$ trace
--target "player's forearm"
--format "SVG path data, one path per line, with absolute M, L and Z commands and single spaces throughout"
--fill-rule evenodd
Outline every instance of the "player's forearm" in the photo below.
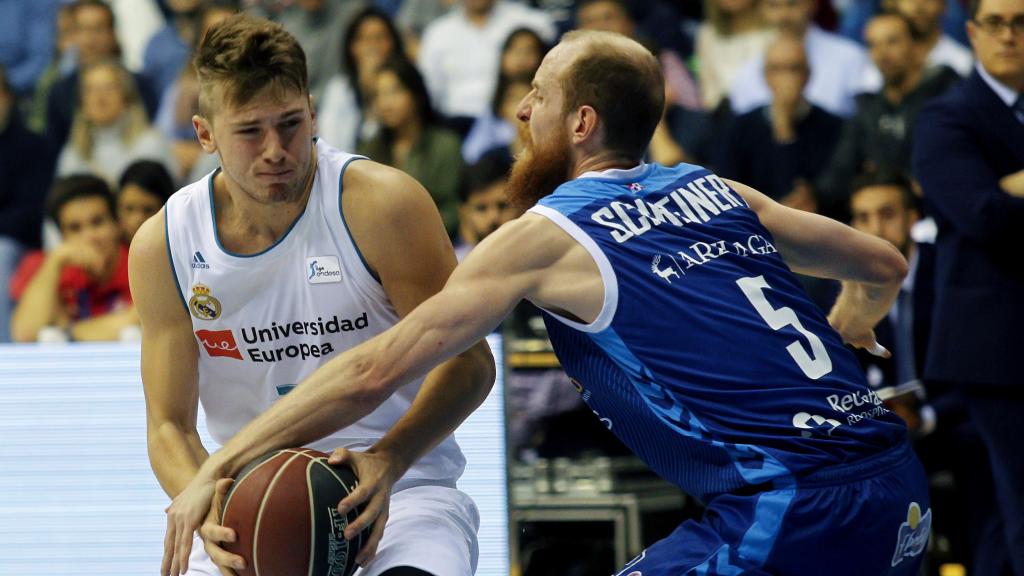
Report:
M 830 318 L 841 325 L 836 327 L 842 332 L 842 323 L 856 322 L 868 329 L 872 328 L 888 314 L 899 293 L 901 284 L 898 280 L 884 284 L 871 284 L 847 281 L 843 283 L 842 289 L 831 312 Z
M 198 434 L 194 429 L 190 430 L 170 422 L 150 424 L 147 435 L 148 451 L 151 467 L 162 488 L 172 498 L 184 489 L 197 473 L 208 455 L 199 438 Z
M 233 476 L 249 461 L 271 450 L 306 444 L 354 423 L 375 409 L 399 387 L 427 373 L 436 365 L 467 349 L 493 329 L 508 310 L 500 306 L 486 308 L 469 301 L 487 296 L 487 290 L 478 290 L 476 296 L 468 296 L 461 292 L 439 294 L 424 303 L 401 322 L 384 333 L 348 351 L 321 367 L 286 396 L 246 426 L 208 460 L 201 473 L 210 478 Z
M 12 339 L 17 342 L 35 342 L 38 334 L 43 327 L 56 324 L 60 316 L 60 303 L 58 287 L 62 265 L 56 258 L 48 257 L 24 290 L 22 296 L 13 312 L 11 323 Z
M 495 365 L 487 344 L 482 342 L 439 366 L 429 373 L 411 407 L 387 434 L 369 450 L 376 452 L 386 452 L 394 456 L 401 466 L 400 471 L 404 471 L 456 429 L 486 398 L 495 380 Z

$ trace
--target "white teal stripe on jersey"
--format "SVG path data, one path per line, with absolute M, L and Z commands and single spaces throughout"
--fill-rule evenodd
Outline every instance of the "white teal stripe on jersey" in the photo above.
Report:
M 587 324 L 576 322 L 551 312 L 552 316 L 571 328 L 589 333 L 601 332 L 611 325 L 618 305 L 618 281 L 614 270 L 608 258 L 594 240 L 575 223 L 557 210 L 546 206 L 536 205 L 528 211 L 544 216 L 561 228 L 583 246 L 593 258 L 598 267 L 602 277 L 604 288 L 604 296 L 601 310 L 594 322 Z
M 629 349 L 613 328 L 590 335 L 593 340 L 622 370 L 650 408 L 662 421 L 683 435 L 725 450 L 741 477 L 750 484 L 759 484 L 778 479 L 791 478 L 792 474 L 780 461 L 760 447 L 748 444 L 727 443 L 714 438 L 693 412 L 680 402 L 676 396 L 668 393 L 659 385 L 651 372 Z M 760 465 L 750 466 L 746 463 L 759 461 Z
M 638 180 L 646 178 L 655 165 L 642 163 L 630 169 L 609 169 L 601 171 L 593 171 L 587 172 L 577 177 L 577 179 L 587 178 L 588 179 L 595 179 L 612 182 L 624 182 Z

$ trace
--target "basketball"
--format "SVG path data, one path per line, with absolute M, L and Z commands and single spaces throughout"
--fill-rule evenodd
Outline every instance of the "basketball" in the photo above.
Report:
M 360 513 L 361 509 L 350 510 L 346 515 L 338 514 L 337 504 L 357 486 L 358 480 L 349 467 L 328 465 L 326 453 L 308 449 L 286 449 L 269 453 L 253 461 L 241 471 L 225 496 L 221 516 L 223 525 L 236 531 L 236 542 L 223 544 L 224 549 L 245 558 L 246 569 L 236 571 L 239 576 L 294 576 L 299 574 L 313 576 L 350 576 L 356 569 L 355 557 L 368 537 L 369 528 L 350 541 L 345 539 L 343 531 Z

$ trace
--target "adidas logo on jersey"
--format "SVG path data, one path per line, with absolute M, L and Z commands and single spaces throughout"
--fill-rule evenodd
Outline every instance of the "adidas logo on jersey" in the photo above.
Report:
M 191 263 L 191 269 L 210 269 L 210 266 L 206 262 L 203 256 L 200 251 L 196 251 L 193 256 Z

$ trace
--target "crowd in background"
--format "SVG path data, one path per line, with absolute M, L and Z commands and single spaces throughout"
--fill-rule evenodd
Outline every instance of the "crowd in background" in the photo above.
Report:
M 504 197 L 504 178 L 521 142 L 516 112 L 543 57 L 563 32 L 576 28 L 612 31 L 635 38 L 659 57 L 666 80 L 667 107 L 650 146 L 648 160 L 665 164 L 696 163 L 750 185 L 787 206 L 836 218 L 893 242 L 911 262 L 911 274 L 890 320 L 879 326 L 879 338 L 896 352 L 891 360 L 862 359 L 870 384 L 882 390 L 925 380 L 924 390 L 900 396 L 891 406 L 906 418 L 930 467 L 951 469 L 953 488 L 937 525 L 946 535 L 947 554 L 968 564 L 981 557 L 976 574 L 997 574 L 1009 564 L 1005 545 L 997 552 L 985 545 L 1007 536 L 1011 549 L 1024 541 L 1020 520 L 999 526 L 977 519 L 977 498 L 992 493 L 992 476 L 966 478 L 963 468 L 989 465 L 966 415 L 958 378 L 925 379 L 934 306 L 951 306 L 934 286 L 952 265 L 942 259 L 942 231 L 958 229 L 957 212 L 945 212 L 940 181 L 928 187 L 942 160 L 914 137 L 929 129 L 916 126 L 927 105 L 973 76 L 1008 77 L 976 63 L 986 41 L 1024 51 L 1024 21 L 980 20 L 967 0 L 409 0 L 5 0 L 0 11 L 0 341 L 131 339 L 138 329 L 127 281 L 127 246 L 140 223 L 153 214 L 176 189 L 217 169 L 218 157 L 201 153 L 191 123 L 198 110 L 198 87 L 190 59 L 206 28 L 239 10 L 279 21 L 305 48 L 320 139 L 406 171 L 432 194 L 459 255 L 514 215 Z M 997 184 L 1008 199 L 957 208 L 991 217 L 973 226 L 1012 226 L 1023 209 L 1016 202 L 1024 193 L 1024 138 L 1010 145 L 1010 168 L 1001 167 Z M 837 289 L 827 282 L 804 277 L 806 289 L 826 312 Z M 1007 122 L 1024 121 L 1020 86 L 1006 98 Z M 974 51 L 966 34 L 975 25 Z

